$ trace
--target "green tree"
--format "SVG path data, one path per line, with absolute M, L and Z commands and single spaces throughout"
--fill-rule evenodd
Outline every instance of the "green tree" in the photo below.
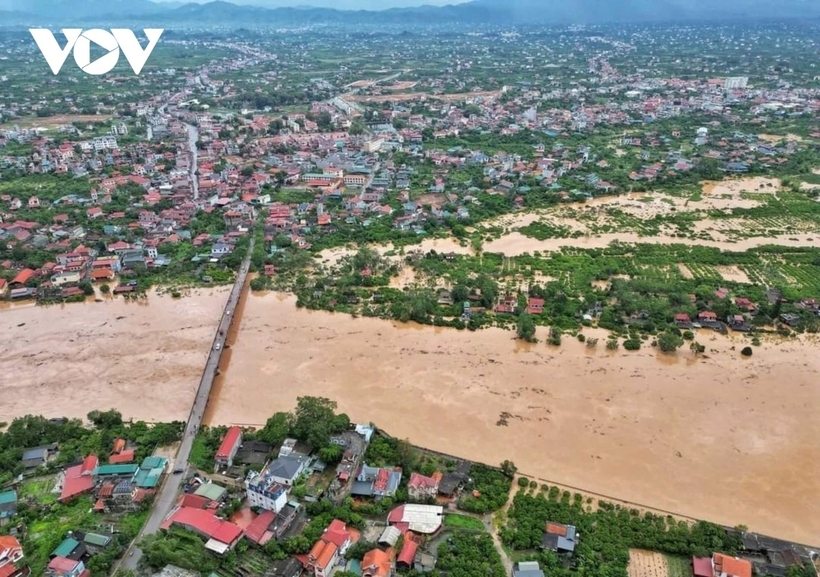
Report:
M 88 420 L 96 427 L 99 429 L 110 429 L 121 426 L 123 422 L 121 413 L 114 409 L 107 411 L 101 411 L 97 410 L 89 412 L 87 415 Z
M 663 353 L 673 353 L 684 344 L 683 338 L 669 331 L 666 331 L 658 337 L 657 342 L 658 342 L 658 346 Z
M 536 326 L 534 321 L 531 315 L 524 310 L 519 316 L 517 324 L 517 333 L 518 337 L 528 342 L 535 342 Z
M 259 439 L 272 445 L 279 445 L 287 438 L 290 433 L 291 415 L 285 412 L 277 412 L 267 420 L 265 425 L 259 433 Z
M 505 460 L 500 464 L 501 471 L 506 477 L 511 478 L 516 474 L 517 468 L 513 462 L 509 460 Z
M 297 438 L 304 441 L 315 449 L 321 449 L 329 444 L 330 436 L 346 429 L 345 422 L 349 424 L 349 418 L 335 415 L 337 403 L 326 398 L 314 397 L 298 397 L 297 406 L 293 415 L 291 429 Z

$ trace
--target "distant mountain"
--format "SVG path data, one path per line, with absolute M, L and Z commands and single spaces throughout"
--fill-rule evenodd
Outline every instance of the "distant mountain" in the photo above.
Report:
M 239 5 L 220 0 L 203 4 L 189 3 L 184 5 L 153 2 L 149 0 L 0 0 L 0 24 L 19 24 L 47 26 L 87 25 L 97 22 L 123 22 L 124 26 L 143 25 L 170 27 L 187 23 L 191 26 L 214 25 L 295 25 L 317 23 L 342 24 L 428 24 L 432 23 L 499 24 L 591 24 L 657 22 L 681 22 L 750 19 L 791 18 L 820 18 L 820 0 L 659 0 L 568 0 L 549 2 L 542 0 L 475 0 L 467 3 L 440 7 L 426 6 L 375 11 L 350 11 L 308 7 L 272 8 L 247 4 Z

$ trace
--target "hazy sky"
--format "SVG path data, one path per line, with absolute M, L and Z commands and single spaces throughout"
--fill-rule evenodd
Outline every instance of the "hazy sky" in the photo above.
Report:
M 377 10 L 402 7 L 425 5 L 442 5 L 462 3 L 469 0 L 227 0 L 237 4 L 248 4 L 272 7 L 289 6 L 311 6 L 344 9 L 356 9 Z M 155 0 L 153 1 L 166 2 L 172 1 L 178 3 L 191 1 L 201 3 L 207 2 L 212 0 Z

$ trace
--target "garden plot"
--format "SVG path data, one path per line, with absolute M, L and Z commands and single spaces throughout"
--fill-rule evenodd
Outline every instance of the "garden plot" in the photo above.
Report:
M 750 284 L 751 282 L 749 278 L 743 270 L 736 266 L 716 266 L 715 268 L 720 275 L 727 281 L 732 282 Z
M 669 577 L 669 566 L 666 558 L 663 554 L 655 552 L 637 549 L 629 549 L 629 556 L 628 573 L 629 577 Z

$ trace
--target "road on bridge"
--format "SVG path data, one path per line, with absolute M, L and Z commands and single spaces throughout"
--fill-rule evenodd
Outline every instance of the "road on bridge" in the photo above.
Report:
M 119 569 L 136 570 L 143 553 L 136 545 L 142 537 L 157 532 L 161 524 L 171 511 L 178 497 L 194 439 L 202 420 L 228 333 L 229 328 L 246 280 L 256 239 L 252 237 L 247 252 L 217 328 L 215 337 L 210 349 L 207 361 L 185 429 L 184 435 L 174 461 L 174 470 L 185 469 L 180 473 L 168 472 L 154 500 L 151 515 L 137 537 L 125 553 Z

